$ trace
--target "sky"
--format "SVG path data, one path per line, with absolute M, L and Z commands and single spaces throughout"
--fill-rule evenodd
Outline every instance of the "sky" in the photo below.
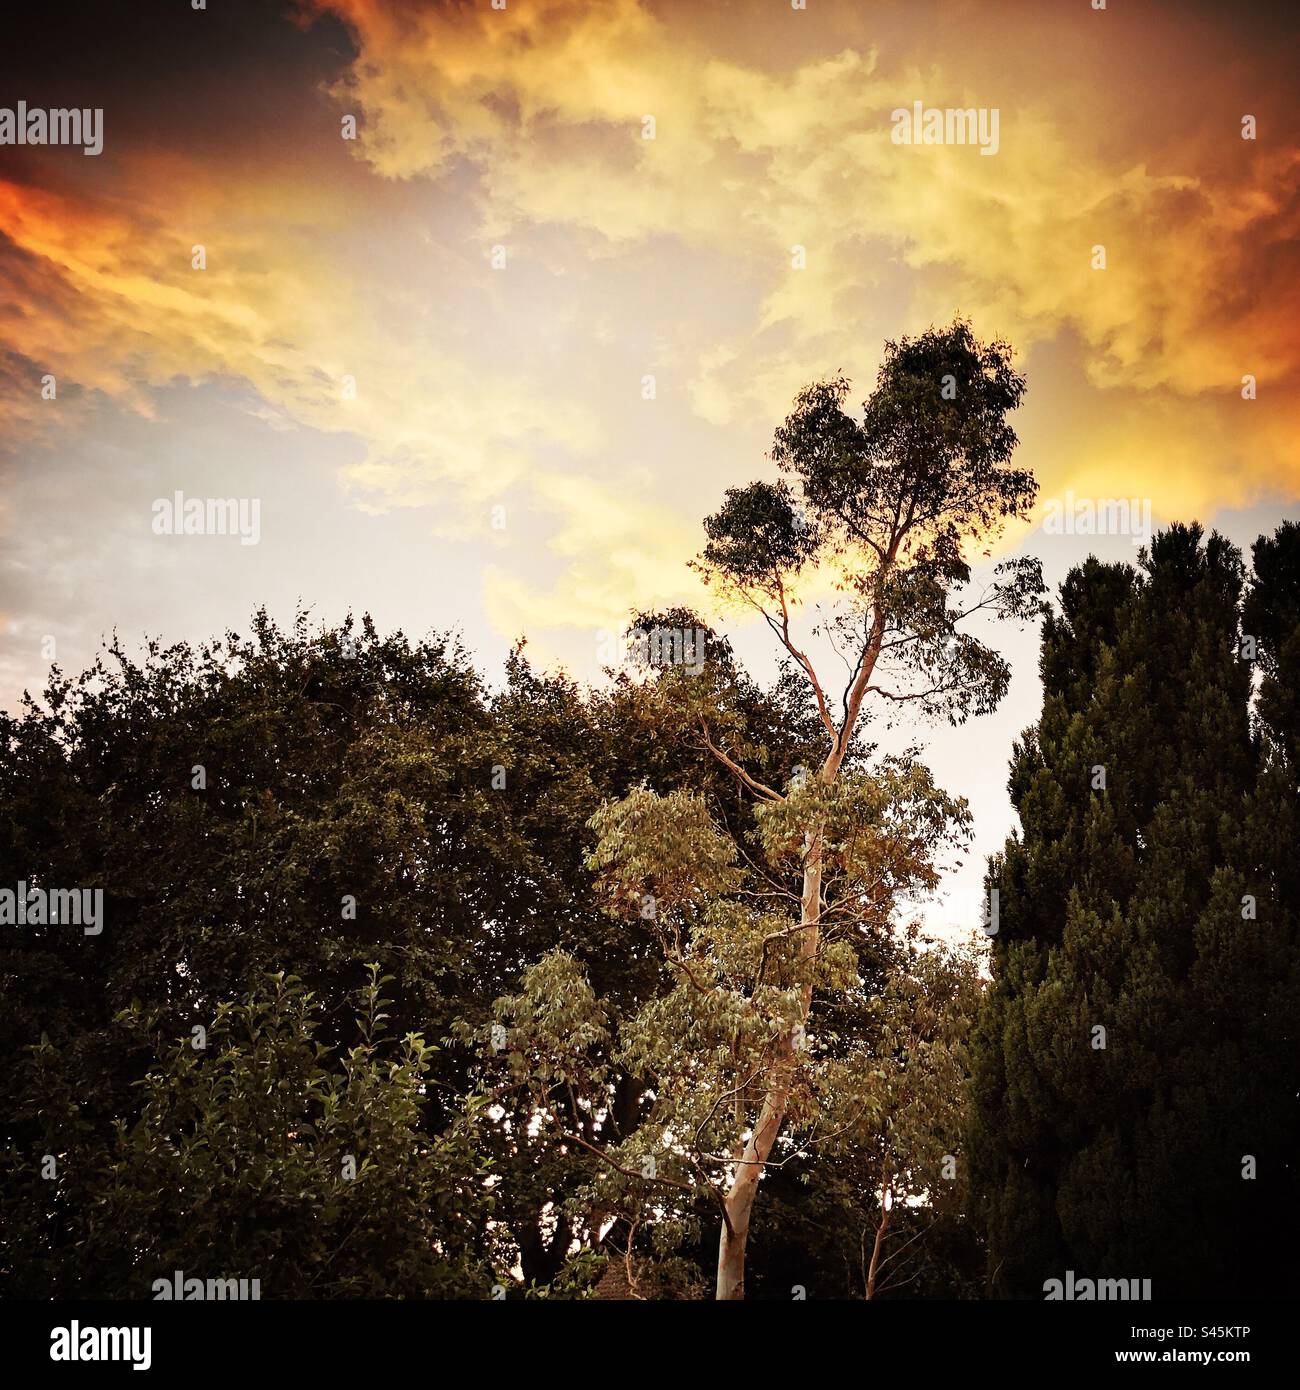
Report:
M 1050 506 L 1131 497 L 1159 523 L 1197 519 L 1245 545 L 1296 511 L 1300 484 L 1300 109 L 1294 96 L 1300 17 L 1287 5 L 1058 0 L 1053 3 L 791 0 L 447 0 L 219 0 L 115 6 L 50 0 L 0 52 L 0 107 L 102 109 L 102 153 L 71 146 L 0 145 L 0 707 L 41 686 L 51 662 L 80 671 L 107 635 L 198 639 L 245 624 L 258 605 L 287 620 L 301 603 L 325 622 L 369 610 L 382 629 L 458 631 L 490 677 L 520 635 L 536 660 L 591 680 L 630 611 L 686 602 L 715 617 L 687 565 L 725 488 L 776 475 L 766 451 L 800 386 L 843 371 L 866 398 L 887 341 L 965 316 L 979 337 L 1008 340 L 1028 381 L 1017 459 L 1040 479 L 1039 516 L 1005 540 L 1006 552 L 1039 554 L 1053 584 L 1089 552 L 1133 560 L 1141 537 L 1054 534 Z M 1016 673 L 1001 709 L 960 729 L 915 730 L 942 785 L 971 799 L 978 836 L 951 896 L 968 898 L 1012 821 L 1005 784 L 1012 739 L 1038 712 L 1033 631 L 997 635 Z M 259 537 L 157 534 L 157 502 L 183 495 L 258 500 Z M 998 146 L 895 143 L 893 112 L 914 105 L 998 112 Z M 720 618 L 757 674 L 771 669 L 765 633 L 732 614 Z

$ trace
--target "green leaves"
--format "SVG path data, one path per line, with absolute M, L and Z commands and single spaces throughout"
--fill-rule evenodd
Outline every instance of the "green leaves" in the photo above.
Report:
M 588 866 L 601 873 L 601 883 L 614 912 L 632 913 L 652 922 L 659 913 L 684 909 L 712 895 L 731 891 L 739 885 L 735 845 L 716 827 L 704 803 L 697 796 L 678 790 L 663 796 L 641 786 L 620 801 L 604 804 L 589 822 L 598 842 L 588 859 Z
M 964 799 L 954 799 L 935 787 L 927 768 L 912 760 L 884 759 L 867 769 L 846 771 L 830 783 L 818 777 L 806 778 L 782 802 L 761 804 L 756 811 L 761 841 L 769 862 L 802 868 L 815 841 L 826 879 L 841 895 L 862 894 L 862 918 L 884 927 L 898 896 L 932 887 L 936 881 L 936 858 L 969 830 L 969 813 Z
M 153 1280 L 179 1269 L 196 1277 L 260 1278 L 263 1298 L 424 1296 L 479 1297 L 488 1277 L 474 1255 L 475 1227 L 483 1212 L 482 1177 L 464 1143 L 420 1132 L 430 1049 L 418 1035 L 380 1045 L 383 977 L 372 971 L 356 1017 L 357 1045 L 336 1052 L 318 1042 L 322 1008 L 298 979 L 280 972 L 248 995 L 217 1010 L 207 1030 L 207 1046 L 196 1052 L 188 1036 L 168 1046 L 156 1037 L 156 1011 L 124 1010 L 118 1026 L 156 1052 L 139 1085 L 142 1106 L 133 1121 L 118 1121 L 113 1146 L 101 1154 L 91 1128 L 62 1124 L 58 1143 L 88 1221 L 70 1290 L 82 1297 L 148 1296 Z M 10 1169 L 22 1201 L 7 1182 L 6 1217 L 10 1241 L 44 1244 L 26 1223 L 59 1202 L 54 1183 L 30 1188 L 21 1167 Z M 42 1065 L 57 1076 L 67 1064 L 52 1055 Z
M 708 541 L 703 553 L 703 572 L 724 575 L 739 586 L 754 586 L 764 593 L 775 595 L 780 581 L 795 577 L 816 554 L 822 539 L 814 520 L 796 506 L 793 492 L 783 480 L 774 484 L 755 482 L 743 488 L 728 488 L 722 508 L 703 523 Z
M 576 1087 L 583 1096 L 605 1083 L 609 1071 L 604 1055 L 610 1041 L 607 1013 L 594 993 L 579 962 L 563 951 L 553 951 L 524 971 L 520 993 L 498 999 L 493 1005 L 493 1017 L 504 1026 L 504 1035 L 490 1025 L 478 1032 L 479 1043 L 489 1054 L 502 1054 L 511 1085 L 525 1088 L 540 1102 L 556 1084 Z
M 946 1054 L 934 1026 L 913 1049 L 894 1029 L 900 1000 L 878 993 L 907 953 L 890 928 L 898 895 L 928 888 L 968 818 L 916 762 L 872 760 L 863 731 L 874 711 L 908 707 L 957 719 L 995 704 L 1007 684 L 1005 662 L 956 627 L 975 612 L 1031 616 L 1041 582 L 1031 561 L 1005 566 L 967 603 L 974 551 L 1032 498 L 1032 480 L 1007 466 L 1014 437 L 1005 421 L 1024 390 L 1003 345 L 980 346 L 963 325 L 892 345 L 860 421 L 847 414 L 842 379 L 807 388 L 776 437 L 773 456 L 785 477 L 731 490 L 705 527 L 704 576 L 759 609 L 785 654 L 777 682 L 764 690 L 741 669 L 729 642 L 686 609 L 634 614 L 630 631 L 645 659 L 595 691 L 533 669 L 517 647 L 492 693 L 453 640 L 381 637 L 367 618 L 314 632 L 304 612 L 286 631 L 258 612 L 249 635 L 129 656 L 115 643 L 80 681 L 53 677 L 47 707 L 2 723 L 0 853 L 50 881 L 105 886 L 111 927 L 92 955 L 51 938 L 5 953 L 4 1044 L 23 1061 L 0 1081 L 14 1117 L 5 1134 L 18 1178 L 37 1143 L 76 1159 L 54 1188 L 19 1181 L 5 1214 L 24 1262 L 61 1259 L 91 1291 L 134 1288 L 136 1252 L 113 1252 L 106 1230 L 138 1230 L 151 1259 L 197 1261 L 202 1241 L 231 1261 L 294 1259 L 301 1291 L 430 1292 L 493 1275 L 584 1292 L 595 1270 L 588 1254 L 618 1232 L 632 1285 L 637 1257 L 654 1260 L 658 1288 L 695 1288 L 699 1233 L 731 1188 L 813 1171 L 813 1154 L 853 1098 L 875 1125 L 911 1102 L 892 1084 L 898 1054 L 916 1079 Z M 843 648 L 850 681 L 837 708 L 796 632 L 797 583 L 818 571 L 840 595 L 822 630 Z M 850 1164 L 843 1188 L 825 1178 L 841 1213 L 875 1201 L 865 1169 Z M 163 1044 L 199 1023 L 207 1048 Z M 857 1152 L 880 1155 L 874 1129 Z M 760 1129 L 763 1155 L 743 1159 Z
M 1007 343 L 979 344 L 963 321 L 949 327 L 887 344 L 875 387 L 858 423 L 843 410 L 850 384 L 842 377 L 807 387 L 796 399 L 794 410 L 777 432 L 772 456 L 782 469 L 798 478 L 811 516 L 837 528 L 841 544 L 856 541 L 878 547 L 898 518 L 910 516 L 929 555 L 956 555 L 964 534 L 988 531 L 1006 519 L 1028 514 L 1037 490 L 1031 472 L 1007 467 L 1018 439 L 1006 418 L 1021 402 L 1026 382 L 1012 367 Z
M 994 982 L 980 1020 L 975 1057 L 973 1151 L 998 1291 L 1041 1293 L 1042 1281 L 1070 1266 L 1101 1275 L 1139 1269 L 1167 1294 L 1196 1295 L 1223 1281 L 1276 1296 L 1294 1277 L 1275 1252 L 1290 1247 L 1282 1214 L 1296 1211 L 1294 1059 L 1283 1060 L 1277 1041 L 1300 1034 L 1300 947 L 1294 843 L 1298 808 L 1284 741 L 1271 730 L 1267 659 L 1257 708 L 1262 740 L 1251 729 L 1251 670 L 1240 641 L 1241 557 L 1228 542 L 1195 526 L 1175 525 L 1156 535 L 1137 568 L 1086 561 L 1062 585 L 1060 610 L 1043 625 L 1043 715 L 1018 745 L 1009 786 L 1023 829 L 990 864 L 989 885 L 999 889 L 1001 930 L 993 946 Z M 1289 540 L 1281 535 L 1282 552 L 1263 540 L 1255 551 L 1266 558 L 1241 609 L 1259 629 L 1262 649 L 1300 620 L 1300 582 L 1279 559 Z M 1240 1164 L 1247 1153 L 1259 1163 L 1259 1177 L 1244 1182 Z M 1104 790 L 1089 775 L 1098 764 L 1106 769 Z

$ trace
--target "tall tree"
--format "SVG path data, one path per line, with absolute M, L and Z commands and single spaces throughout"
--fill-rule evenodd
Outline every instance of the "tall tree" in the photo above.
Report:
M 650 922 L 619 923 L 599 910 L 592 872 L 583 861 L 587 822 L 600 804 L 648 778 L 669 792 L 703 796 L 739 836 L 753 828 L 753 804 L 700 743 L 687 712 L 623 669 L 603 689 L 583 690 L 562 676 L 538 673 L 518 650 L 508 665 L 506 686 L 492 703 L 501 731 L 511 825 L 529 848 L 504 942 L 528 967 L 498 1003 L 492 1027 L 467 1011 L 461 1036 L 476 1038 L 484 1062 L 478 1082 L 495 1103 L 475 1106 L 466 1117 L 475 1138 L 494 1164 L 494 1230 L 500 1238 L 499 1264 L 508 1271 L 517 1255 L 525 1288 L 550 1285 L 566 1262 L 612 1242 L 608 1193 L 589 1193 L 590 1154 L 537 1119 L 560 1105 L 568 1128 L 585 1141 L 630 1142 L 646 1116 L 645 1082 L 615 1054 L 622 1024 L 670 988 Z M 719 693 L 747 747 L 762 749 L 761 764 L 777 777 L 808 758 L 816 718 L 796 685 L 784 680 L 763 691 L 737 666 L 728 644 L 685 609 L 654 617 L 642 615 L 633 627 L 639 635 L 654 626 L 678 644 L 686 633 L 709 657 Z M 511 1060 L 537 1059 L 576 1023 L 568 1010 L 585 999 L 596 1011 L 592 1055 L 579 1071 L 514 1070 Z M 496 1030 L 521 1014 L 531 1021 L 532 1034 L 511 1032 L 508 1047 Z M 572 998 L 565 981 L 581 980 Z M 643 1240 L 657 1223 L 640 1224 Z M 519 922 L 531 924 L 521 942 Z
M 708 584 L 761 615 L 818 710 L 819 746 L 810 765 L 779 786 L 761 775 L 706 675 L 678 668 L 658 688 L 693 715 L 700 741 L 756 803 L 757 828 L 750 845 L 737 841 L 700 800 L 642 789 L 597 815 L 595 864 L 604 873 L 612 908 L 652 919 L 679 983 L 630 1050 L 655 1079 L 663 1132 L 679 1139 L 691 1119 L 694 1139 L 675 1148 L 688 1187 L 712 1163 L 721 1225 L 715 1285 L 718 1299 L 744 1297 L 746 1250 L 757 1189 L 788 1116 L 819 1114 L 817 1050 L 809 1045 L 814 992 L 860 989 L 865 944 L 886 934 L 895 893 L 933 880 L 935 857 L 965 816 L 913 762 L 881 763 L 868 771 L 861 735 L 871 706 L 907 706 L 957 722 L 995 707 L 1008 683 L 1007 663 L 961 625 L 978 612 L 1022 618 L 1036 611 L 1041 582 L 1036 561 L 1003 562 L 980 594 L 970 592 L 972 554 L 988 547 L 1009 519 L 1026 515 L 1036 493 L 1032 475 L 1009 462 L 1017 439 L 1007 418 L 1025 391 L 1005 344 L 981 345 L 961 323 L 887 345 L 875 388 L 858 419 L 844 410 L 849 384 L 839 378 L 806 388 L 776 437 L 772 456 L 785 477 L 730 490 L 720 511 L 705 522 L 708 541 L 697 565 Z M 801 587 L 817 578 L 833 583 L 840 596 L 818 631 L 847 656 L 848 682 L 838 700 L 797 633 Z
M 1156 537 L 1138 570 L 1090 561 L 1069 574 L 1042 637 L 1043 713 L 1016 747 L 1009 785 L 1022 827 L 990 865 L 988 883 L 1000 893 L 1000 930 L 994 944 L 994 979 L 977 1033 L 972 1140 L 975 1187 L 983 1196 L 995 1290 L 1041 1297 L 1044 1281 L 1072 1269 L 1088 1277 L 1150 1277 L 1160 1295 L 1268 1285 L 1277 1264 L 1257 1252 L 1294 1182 L 1294 1064 L 1280 1056 L 1295 1040 L 1295 928 L 1284 863 L 1264 822 L 1269 813 L 1294 824 L 1294 789 L 1262 808 L 1276 783 L 1250 725 L 1251 672 L 1237 623 L 1245 573 L 1236 548 L 1195 526 L 1174 526 Z M 1256 589 L 1261 628 L 1276 655 L 1287 622 L 1262 616 L 1281 591 L 1272 578 Z

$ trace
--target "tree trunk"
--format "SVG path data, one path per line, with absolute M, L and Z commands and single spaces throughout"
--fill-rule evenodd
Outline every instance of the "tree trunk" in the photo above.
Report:
M 720 1238 L 716 1293 L 716 1300 L 739 1300 L 744 1298 L 745 1257 L 751 1212 L 763 1166 L 771 1150 L 783 1121 L 788 1097 L 790 1060 L 783 1058 L 778 1064 L 783 1080 L 775 1082 L 765 1097 L 759 1120 L 746 1144 L 725 1203 L 726 1216 Z M 782 1039 L 781 1047 L 785 1047 L 788 1039 Z
M 809 974 L 803 989 L 799 1022 L 779 1039 L 768 1086 L 757 1123 L 737 1160 L 737 1169 L 724 1204 L 726 1216 L 720 1238 L 716 1288 L 716 1300 L 744 1299 L 745 1256 L 752 1209 L 760 1177 L 785 1118 L 796 1065 L 796 1028 L 807 1025 L 812 999 L 812 968 L 818 949 L 822 880 L 822 846 L 820 826 L 809 832 L 801 898 L 802 937 L 799 955 Z M 844 723 L 819 774 L 826 783 L 835 780 L 847 753 L 884 637 L 884 613 L 878 606 L 862 659 L 846 703 Z M 894 540 L 885 559 L 886 573 L 892 566 L 899 544 Z M 819 695 L 822 691 L 809 671 Z
M 521 1224 L 515 1227 L 513 1233 L 520 1250 L 520 1263 L 524 1284 L 550 1284 L 564 1263 L 572 1237 L 572 1225 L 568 1217 L 562 1214 L 558 1215 L 555 1229 L 549 1241 L 544 1238 L 541 1228 L 542 1217 L 539 1212 L 534 1222 Z
M 866 1282 L 865 1299 L 870 1300 L 874 1298 L 880 1259 L 884 1240 L 890 1222 L 892 1194 L 887 1186 L 882 1193 L 881 1215 L 876 1234 Z
M 549 1276 L 549 1268 L 539 1224 L 521 1223 L 513 1232 L 520 1251 L 520 1265 L 525 1285 L 547 1283 Z
M 751 1215 L 758 1184 L 785 1117 L 796 1063 L 796 1031 L 790 1028 L 778 1042 L 770 1080 L 757 1122 L 737 1161 L 736 1173 L 725 1201 L 726 1218 L 721 1231 L 715 1296 L 717 1300 L 739 1300 L 744 1298 L 745 1257 Z M 799 957 L 810 968 L 816 957 L 821 899 L 821 846 L 817 841 L 807 857 L 803 884 L 801 922 L 804 927 Z M 806 1022 L 811 1008 L 812 986 L 810 977 L 802 991 L 800 1025 Z

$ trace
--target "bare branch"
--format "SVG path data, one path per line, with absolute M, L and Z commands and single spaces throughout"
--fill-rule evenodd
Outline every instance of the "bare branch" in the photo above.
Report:
M 699 727 L 704 741 L 710 752 L 747 786 L 757 794 L 771 800 L 779 802 L 785 800 L 784 796 L 770 787 L 754 778 L 710 739 L 706 725 L 701 721 Z

